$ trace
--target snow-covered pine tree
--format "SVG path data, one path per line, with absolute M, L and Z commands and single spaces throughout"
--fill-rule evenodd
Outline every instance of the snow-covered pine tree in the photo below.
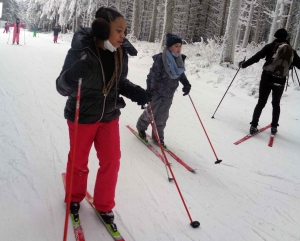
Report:
M 229 8 L 229 12 L 227 22 L 226 30 L 225 34 L 224 39 L 221 56 L 220 63 L 229 63 L 233 64 L 234 62 L 234 57 L 235 47 L 238 22 L 241 6 L 241 4 L 242 0 L 231 0 Z
M 257 1 L 255 0 L 249 0 L 251 1 L 245 0 L 246 4 L 248 4 L 249 8 L 249 10 L 247 20 L 246 27 L 243 40 L 242 47 L 242 48 L 246 48 L 248 44 L 249 40 L 249 37 L 252 24 L 252 20 L 253 18 L 255 5 L 257 5 Z
M 284 16 L 285 18 L 284 13 L 285 5 L 289 4 L 290 2 L 290 0 L 277 0 L 275 9 L 273 13 L 272 14 L 273 19 L 272 23 L 268 40 L 269 43 L 273 41 L 274 39 L 274 34 L 278 28 L 282 27 L 282 23 Z
M 285 27 L 285 29 L 289 30 L 291 23 L 291 22 L 293 15 L 292 13 L 295 6 L 295 2 L 296 2 L 295 0 L 291 0 L 290 4 L 288 4 L 288 14 L 287 21 Z
M 138 38 L 139 36 L 139 31 L 140 15 L 140 0 L 134 0 L 133 5 L 133 11 L 131 27 L 131 37 L 135 37 Z
M 151 24 L 149 37 L 148 41 L 150 42 L 154 42 L 155 38 L 156 29 L 157 17 L 158 10 L 159 0 L 153 0 L 152 13 L 151 20 Z
M 165 46 L 165 43 L 166 33 L 172 33 L 173 29 L 173 25 L 174 19 L 173 20 L 174 14 L 175 4 L 175 0 L 165 0 L 165 11 L 164 20 L 162 36 L 161 41 L 161 47 Z
M 2 15 L 1 20 L 6 21 L 8 21 L 10 23 L 16 21 L 16 19 L 18 16 L 19 8 L 18 4 L 16 0 L 1 0 L 2 4 L 3 2 L 2 11 Z

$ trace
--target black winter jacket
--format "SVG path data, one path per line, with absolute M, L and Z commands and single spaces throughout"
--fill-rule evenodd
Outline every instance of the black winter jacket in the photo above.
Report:
M 272 43 L 265 45 L 262 49 L 249 59 L 242 64 L 242 67 L 245 68 L 251 65 L 260 61 L 260 59 L 261 59 L 265 58 L 266 62 L 263 66 L 264 67 L 270 64 L 271 64 L 276 44 L 279 43 L 290 43 L 286 40 L 277 39 L 272 42 Z M 278 83 L 276 84 L 284 85 L 286 81 L 286 78 L 277 78 L 268 74 L 267 71 L 264 70 L 261 77 L 261 82 L 263 82 L 269 84 Z M 294 57 L 291 66 L 296 66 L 299 70 L 300 68 L 300 58 L 295 50 L 294 51 Z
M 55 26 L 52 30 L 54 34 L 54 36 L 58 36 L 59 32 L 61 32 L 61 29 L 59 28 L 55 28 Z
M 272 43 L 266 45 L 258 52 L 252 57 L 242 64 L 242 67 L 245 68 L 251 65 L 260 61 L 260 59 L 266 58 L 265 59 L 266 61 L 263 67 L 264 67 L 270 64 L 272 60 L 272 55 L 273 57 L 275 47 L 277 43 L 290 43 L 286 40 L 275 39 Z M 292 65 L 298 67 L 296 68 L 300 69 L 300 58 L 295 50 L 294 51 L 294 56 L 293 60 Z
M 119 103 L 120 100 L 119 93 L 129 98 L 131 94 L 136 86 L 127 79 L 128 67 L 128 58 L 127 53 L 131 55 L 136 55 L 137 53 L 136 49 L 125 39 L 125 40 L 121 48 L 123 52 L 123 61 L 121 73 L 118 83 L 118 87 L 114 84 L 106 98 L 102 92 L 103 86 L 103 77 L 99 61 L 93 39 L 93 34 L 91 28 L 84 28 L 80 27 L 74 35 L 71 46 L 71 48 L 68 52 L 60 75 L 56 81 L 56 88 L 59 93 L 64 96 L 68 96 L 64 112 L 64 115 L 66 119 L 73 122 L 75 117 L 75 113 L 77 92 L 77 88 L 72 81 L 68 80 L 66 73 L 76 61 L 80 60 L 83 55 L 86 55 L 86 60 L 90 62 L 91 69 L 86 78 L 82 80 L 80 107 L 79 123 L 84 124 L 94 123 L 98 121 L 104 122 L 108 122 L 117 118 L 120 116 Z
M 147 77 L 147 89 L 152 91 L 152 92 L 161 96 L 168 97 L 172 96 L 175 92 L 179 85 L 179 81 L 184 85 L 190 85 L 185 73 L 183 73 L 176 79 L 174 79 L 170 78 L 170 77 L 165 69 L 163 61 L 163 54 L 161 53 L 157 54 L 152 57 L 154 61 L 153 65 L 150 69 L 150 71 Z M 186 58 L 186 55 L 181 55 L 183 62 Z

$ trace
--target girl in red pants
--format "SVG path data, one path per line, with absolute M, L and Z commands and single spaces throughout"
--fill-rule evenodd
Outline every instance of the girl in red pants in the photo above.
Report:
M 58 35 L 60 31 L 61 33 L 61 29 L 58 27 L 57 23 L 53 28 L 52 30 L 54 35 L 54 41 L 53 39 L 54 43 L 57 43 Z
M 92 29 L 80 27 L 74 35 L 71 48 L 68 52 L 62 71 L 56 82 L 57 89 L 60 94 L 68 97 L 64 113 L 69 127 L 70 149 L 68 160 L 66 180 L 68 185 L 70 181 L 70 167 L 73 158 L 74 166 L 71 196 L 71 213 L 75 222 L 79 222 L 78 212 L 80 207 L 79 203 L 84 199 L 87 187 L 88 170 L 88 158 L 91 147 L 94 143 L 99 161 L 99 166 L 94 191 L 94 205 L 105 222 L 111 226 L 112 230 L 117 231 L 112 210 L 115 205 L 115 191 L 120 163 L 120 147 L 119 124 L 120 108 L 125 107 L 125 103 L 120 94 L 142 105 L 148 103 L 146 91 L 139 86 L 133 84 L 127 79 L 128 67 L 128 58 L 127 54 L 136 55 L 138 51 L 125 39 L 126 23 L 123 16 L 113 9 L 101 7 L 96 13 L 96 19 L 92 24 Z M 81 99 L 76 150 L 76 156 L 72 157 L 74 137 L 74 121 L 76 105 L 78 78 L 82 78 Z
M 20 19 L 18 18 L 17 18 L 15 23 L 13 23 L 9 26 L 14 28 L 13 33 L 13 38 L 12 43 L 13 45 L 16 41 L 18 45 L 19 43 L 20 30 L 21 28 L 25 28 L 25 26 L 24 25 L 20 23 Z

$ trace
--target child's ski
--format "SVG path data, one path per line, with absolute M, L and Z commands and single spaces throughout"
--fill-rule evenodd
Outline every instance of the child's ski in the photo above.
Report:
M 141 142 L 143 143 L 158 157 L 159 157 L 162 162 L 165 163 L 164 157 L 153 147 L 150 143 L 143 140 L 139 137 L 138 132 L 133 129 L 128 125 L 126 126 Z
M 268 125 L 258 130 L 258 132 L 255 132 L 257 133 L 250 135 L 252 134 L 249 134 L 244 137 L 238 141 L 233 144 L 237 145 L 245 141 L 258 134 L 271 127 L 271 124 Z
M 183 166 L 189 171 L 195 173 L 195 169 L 194 169 L 189 166 L 180 158 L 168 148 L 164 148 L 164 152 L 165 151 L 170 154 L 171 158 L 172 157 L 179 163 Z M 153 139 L 152 138 L 151 136 L 147 134 L 147 136 L 149 139 Z M 153 141 L 157 146 L 159 144 Z
M 85 241 L 85 240 L 82 227 L 81 226 L 81 222 L 79 218 L 79 221 L 75 222 L 73 215 L 73 214 L 70 213 L 70 217 L 72 222 L 74 233 L 76 241 Z M 66 174 L 64 173 L 62 173 L 62 177 L 65 189 L 66 189 Z
M 112 229 L 110 225 L 105 223 L 101 216 L 93 204 L 93 198 L 89 193 L 87 190 L 86 194 L 86 198 L 87 200 L 94 210 L 99 218 L 105 226 L 108 231 L 114 240 L 119 241 L 125 241 L 123 237 L 121 235 L 119 231 L 115 232 Z

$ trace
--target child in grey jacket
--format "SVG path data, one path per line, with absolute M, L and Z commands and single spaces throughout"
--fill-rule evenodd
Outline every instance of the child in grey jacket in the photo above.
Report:
M 182 40 L 176 35 L 167 33 L 166 38 L 166 46 L 163 50 L 163 52 L 155 55 L 153 57 L 154 62 L 147 77 L 147 89 L 148 99 L 152 108 L 153 113 L 160 141 L 165 149 L 167 148 L 164 142 L 164 130 L 169 116 L 169 112 L 172 102 L 174 94 L 179 85 L 179 81 L 182 83 L 183 87 L 182 91 L 184 96 L 189 94 L 191 86 L 184 72 L 185 71 L 184 62 L 186 55 L 181 54 Z M 148 113 L 150 113 L 149 105 L 147 108 L 139 118 L 136 126 L 140 137 L 146 142 L 148 142 L 145 131 L 150 123 L 148 117 Z M 157 145 L 157 141 L 152 130 L 152 138 Z

